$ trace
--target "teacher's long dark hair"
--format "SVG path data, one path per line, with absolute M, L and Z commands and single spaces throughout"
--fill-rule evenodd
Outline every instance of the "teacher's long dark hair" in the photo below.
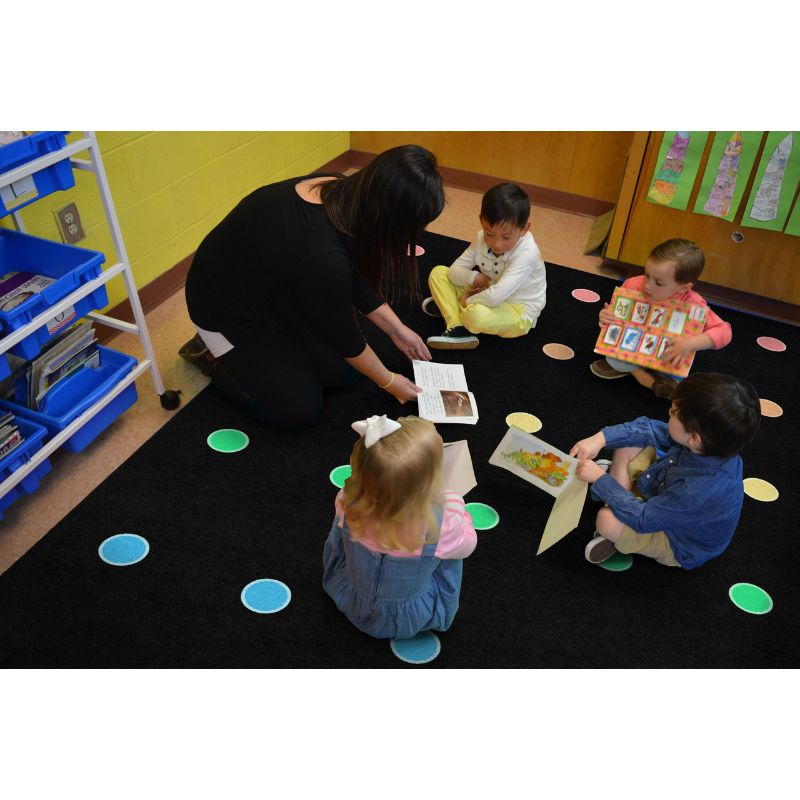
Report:
M 380 154 L 367 166 L 355 174 L 322 184 L 320 193 L 327 215 L 337 229 L 351 237 L 352 251 L 357 267 L 372 288 L 390 301 L 396 298 L 420 299 L 420 295 L 415 247 L 424 228 L 441 213 L 444 207 L 444 188 L 434 154 L 418 145 L 405 145 L 390 149 Z

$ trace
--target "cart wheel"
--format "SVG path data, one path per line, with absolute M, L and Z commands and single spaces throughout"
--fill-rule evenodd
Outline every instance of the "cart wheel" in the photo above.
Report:
M 162 408 L 169 410 L 175 410 L 180 404 L 180 396 L 181 390 L 166 390 L 160 397 Z

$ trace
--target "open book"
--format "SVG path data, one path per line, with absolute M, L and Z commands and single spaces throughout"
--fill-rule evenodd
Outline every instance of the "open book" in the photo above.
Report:
M 425 391 L 417 396 L 419 406 L 419 416 L 435 423 L 451 423 L 476 424 L 478 420 L 478 411 L 476 402 L 472 393 L 468 391 L 463 365 L 445 364 L 413 360 L 414 382 Z

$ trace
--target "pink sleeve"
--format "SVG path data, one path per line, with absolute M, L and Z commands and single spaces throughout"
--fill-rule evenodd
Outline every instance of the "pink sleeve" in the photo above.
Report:
M 706 320 L 703 333 L 708 334 L 713 343 L 714 349 L 719 349 L 729 344 L 732 338 L 732 330 L 730 324 L 721 319 L 713 310 L 709 308 L 707 314 Z
M 470 555 L 476 547 L 477 537 L 471 517 L 466 510 L 463 498 L 455 492 L 446 491 L 442 522 L 435 556 L 441 559 L 462 559 Z

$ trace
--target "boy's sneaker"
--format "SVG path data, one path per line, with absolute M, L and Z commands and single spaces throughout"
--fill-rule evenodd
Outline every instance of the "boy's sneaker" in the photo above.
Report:
M 478 347 L 479 343 L 478 337 L 472 334 L 463 325 L 446 329 L 440 336 L 432 336 L 427 338 L 427 343 L 430 348 L 437 349 L 474 349 Z
M 428 315 L 437 318 L 441 318 L 442 315 L 432 296 L 428 296 L 422 302 L 421 307 L 423 312 Z
M 602 358 L 591 363 L 590 368 L 591 372 L 598 377 L 605 379 L 613 379 L 622 378 L 628 375 L 629 373 L 616 370 L 610 366 L 605 358 Z
M 601 459 L 596 459 L 595 463 L 602 468 L 607 472 L 610 467 L 612 462 L 608 459 L 600 458 Z
M 607 560 L 617 552 L 613 542 L 606 539 L 595 533 L 595 537 L 585 546 L 585 556 L 586 560 L 593 564 L 598 564 Z

